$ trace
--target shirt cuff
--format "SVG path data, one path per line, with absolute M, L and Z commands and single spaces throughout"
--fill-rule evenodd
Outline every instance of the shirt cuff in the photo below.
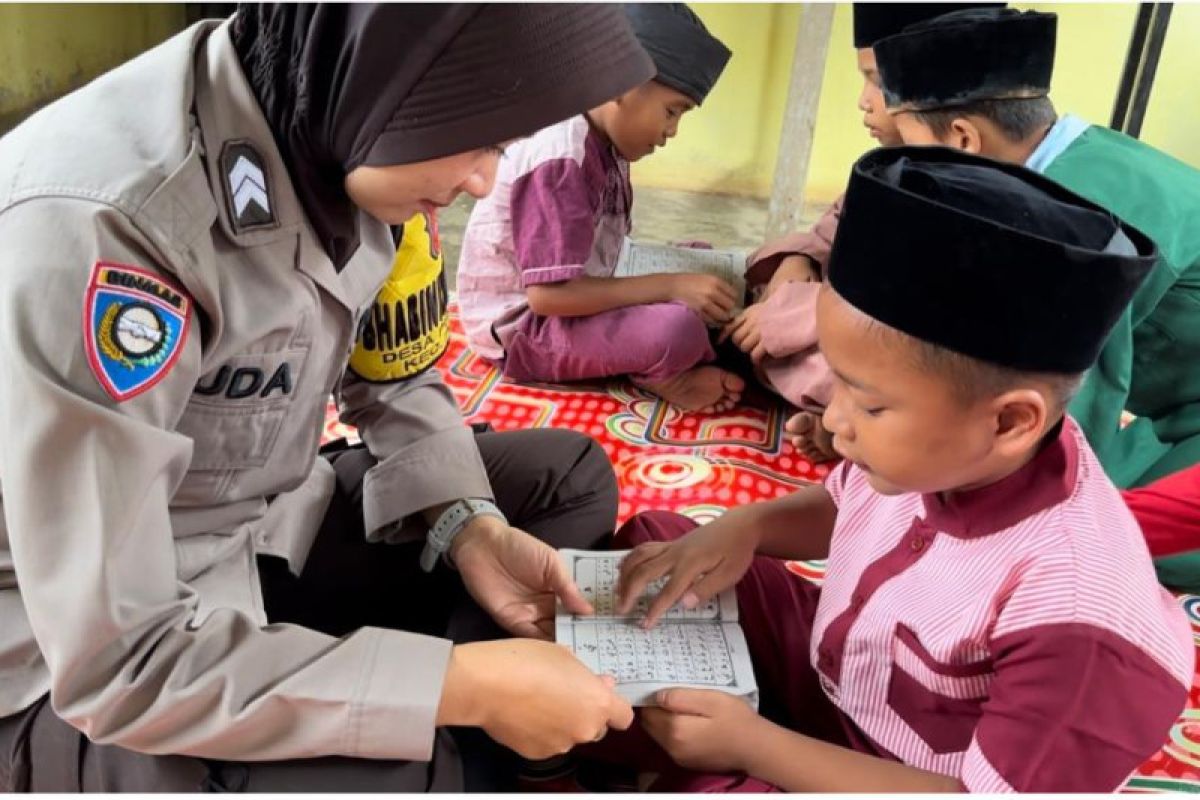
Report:
M 350 730 L 353 738 L 350 749 L 354 757 L 427 761 L 432 758 L 437 714 L 453 644 L 447 640 L 406 632 L 378 629 L 366 629 L 376 637 L 377 644 L 372 662 L 360 678 L 361 690 L 353 706 Z
M 378 463 L 367 472 L 363 485 L 363 503 L 364 525 L 369 541 L 404 541 L 417 538 L 418 531 L 401 529 L 399 523 L 411 515 L 427 508 L 467 497 L 476 497 L 495 500 L 472 430 L 464 426 L 442 431 L 426 437 L 419 443 Z
M 521 274 L 522 286 L 526 288 L 530 286 L 551 283 L 558 283 L 575 279 L 585 275 L 586 271 L 583 265 L 556 265 L 558 266 L 541 267 L 522 269 Z

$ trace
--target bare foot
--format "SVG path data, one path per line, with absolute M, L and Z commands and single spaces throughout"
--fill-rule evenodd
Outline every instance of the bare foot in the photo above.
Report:
M 833 435 L 824 428 L 819 414 L 802 411 L 788 419 L 785 425 L 786 432 L 790 435 L 793 446 L 806 458 L 815 465 L 840 458 L 832 445 Z
M 722 412 L 733 408 L 738 402 L 745 387 L 744 381 L 738 376 L 714 366 L 702 366 L 687 371 L 667 381 L 642 384 L 643 388 L 661 397 L 670 403 L 686 411 Z

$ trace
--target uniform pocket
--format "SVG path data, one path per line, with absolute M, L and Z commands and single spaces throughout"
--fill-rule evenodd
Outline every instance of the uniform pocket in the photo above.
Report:
M 290 405 L 288 401 L 268 401 L 252 406 L 226 407 L 194 401 L 188 406 L 177 430 L 194 441 L 191 469 L 200 471 L 255 468 L 265 465 L 272 451 Z
M 307 352 L 302 349 L 290 349 L 272 353 L 238 356 L 230 359 L 200 381 L 176 429 L 194 441 L 191 469 L 198 471 L 232 470 L 263 467 L 270 456 L 292 403 L 293 396 Z
M 946 664 L 935 659 L 907 626 L 897 625 L 893 642 L 893 664 L 888 689 L 888 706 L 937 754 L 966 751 L 981 715 L 981 704 L 986 700 L 993 673 L 991 661 L 986 660 L 963 664 Z

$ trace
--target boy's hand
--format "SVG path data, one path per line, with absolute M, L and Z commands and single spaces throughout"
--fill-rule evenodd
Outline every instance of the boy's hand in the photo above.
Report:
M 667 294 L 669 299 L 682 303 L 701 316 L 708 325 L 719 325 L 729 321 L 739 301 L 732 286 L 717 276 L 699 273 L 683 273 L 662 276 L 668 281 Z
M 649 629 L 673 606 L 682 600 L 684 608 L 694 608 L 738 582 L 751 565 L 758 544 L 757 537 L 746 532 L 737 522 L 737 515 L 734 511 L 694 530 L 676 542 L 650 542 L 637 546 L 621 562 L 617 590 L 617 609 L 619 613 L 628 613 L 652 582 L 665 575 L 670 575 L 668 582 L 649 607 L 642 627 Z
M 756 304 L 745 309 L 732 321 L 723 328 L 718 341 L 722 342 L 730 338 L 741 351 L 749 355 L 754 365 L 759 365 L 768 354 L 762 338 L 760 314 L 763 306 Z
M 706 772 L 745 772 L 749 760 L 747 754 L 756 740 L 765 720 L 741 699 L 722 692 L 681 688 L 660 691 L 657 698 L 659 707 L 643 709 L 641 717 L 643 726 L 653 739 L 679 764 L 689 769 Z

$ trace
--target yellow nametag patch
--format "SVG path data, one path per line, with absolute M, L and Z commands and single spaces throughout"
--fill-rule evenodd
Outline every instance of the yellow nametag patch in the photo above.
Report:
M 434 364 L 447 348 L 449 340 L 448 298 L 440 240 L 435 219 L 425 214 L 418 214 L 406 222 L 391 273 L 363 318 L 349 365 L 357 375 L 371 382 L 389 382 L 407 379 L 424 371 Z

